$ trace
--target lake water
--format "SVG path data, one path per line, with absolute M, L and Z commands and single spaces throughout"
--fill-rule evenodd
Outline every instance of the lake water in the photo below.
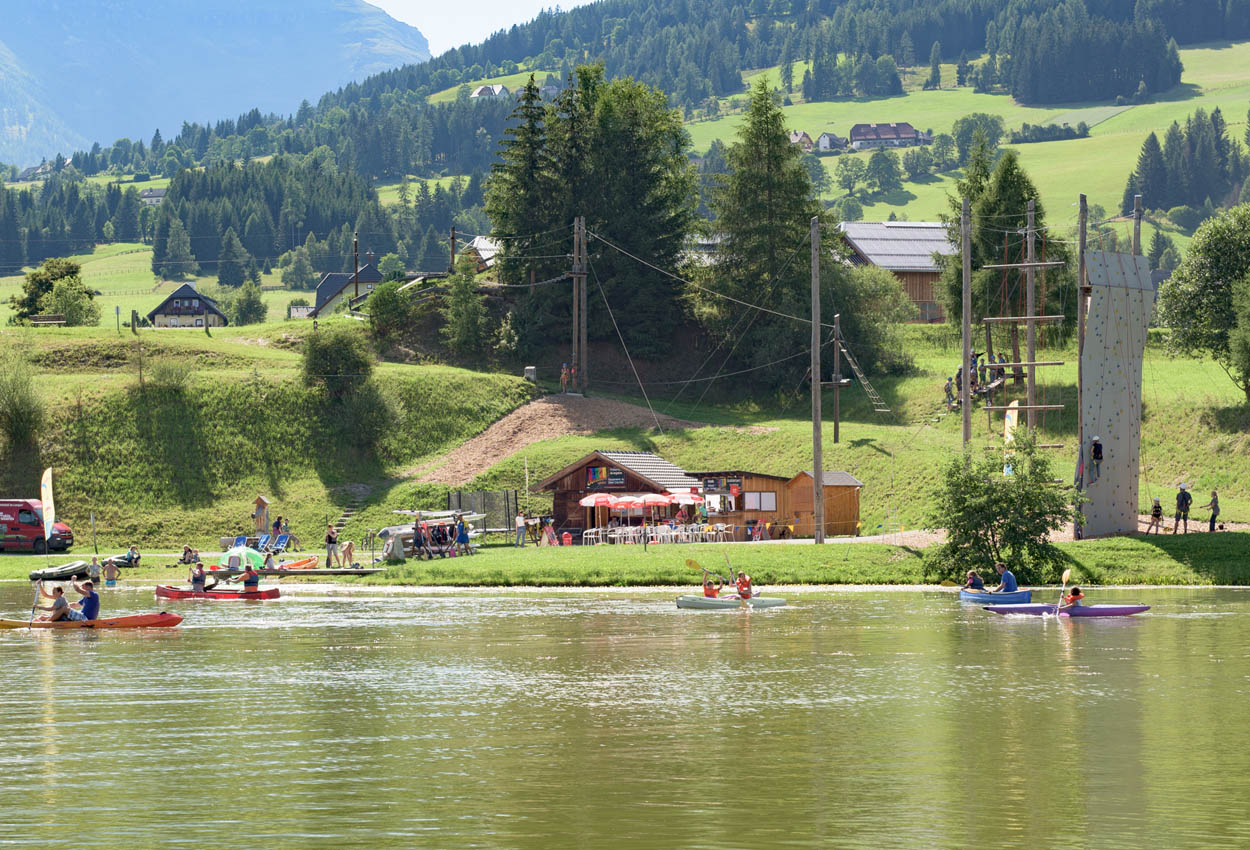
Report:
M 106 613 L 176 610 L 187 618 L 177 630 L 0 633 L 0 845 L 16 847 L 231 848 L 1036 848 L 1244 848 L 1250 845 L 1250 591 L 1222 590 L 1096 590 L 1091 601 L 1144 601 L 1156 607 L 1139 618 L 1071 621 L 996 617 L 943 592 L 836 592 L 791 595 L 787 608 L 747 613 L 678 611 L 670 594 L 643 591 L 509 596 L 363 592 L 354 596 L 297 587 L 282 601 L 260 603 L 154 601 L 150 591 L 120 590 L 104 595 Z M 25 618 L 32 594 L 23 584 L 0 585 L 0 611 Z

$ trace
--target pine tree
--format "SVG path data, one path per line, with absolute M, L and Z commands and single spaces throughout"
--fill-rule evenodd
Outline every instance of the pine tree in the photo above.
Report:
M 966 50 L 961 50 L 956 67 L 956 84 L 961 87 L 965 86 L 970 82 L 971 70 L 971 64 Z
M 940 88 L 941 80 L 941 71 L 940 67 L 941 57 L 941 47 L 940 42 L 935 41 L 932 45 L 929 58 L 930 70 L 929 76 L 924 85 L 924 89 L 936 89 Z
M 247 278 L 247 268 L 250 258 L 234 231 L 233 227 L 229 227 L 222 238 L 217 261 L 217 272 L 219 284 L 223 286 L 236 287 L 241 286 Z
M 1178 122 L 1174 121 L 1165 134 L 1162 147 L 1162 154 L 1166 173 L 1167 189 L 1165 196 L 1159 207 L 1166 209 L 1189 202 L 1189 183 L 1185 161 L 1188 155 L 1186 143 Z
M 1151 132 L 1144 142 L 1137 161 L 1136 176 L 1137 189 L 1143 196 L 1143 204 L 1152 209 L 1167 208 L 1167 175 L 1162 148 L 1155 133 Z
M 180 280 L 198 275 L 198 267 L 191 249 L 189 237 L 180 219 L 174 215 L 170 223 L 166 243 L 163 265 L 163 276 L 172 280 Z

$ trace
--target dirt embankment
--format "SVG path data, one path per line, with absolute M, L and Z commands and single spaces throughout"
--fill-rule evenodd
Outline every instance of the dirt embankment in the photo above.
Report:
M 465 484 L 500 461 L 533 443 L 566 435 L 583 435 L 616 428 L 654 428 L 657 420 L 646 407 L 605 399 L 566 395 L 550 395 L 524 405 L 495 423 L 488 429 L 432 463 L 412 471 L 419 481 L 457 485 Z M 699 428 L 702 424 L 659 415 L 661 428 Z

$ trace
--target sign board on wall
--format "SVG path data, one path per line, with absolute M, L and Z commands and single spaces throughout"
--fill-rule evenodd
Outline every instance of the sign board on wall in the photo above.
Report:
M 587 466 L 586 471 L 586 491 L 596 490 L 625 489 L 626 483 L 624 470 L 615 467 L 603 466 Z
M 742 492 L 742 476 L 722 476 L 705 478 L 703 484 L 704 493 L 712 495 L 737 495 Z

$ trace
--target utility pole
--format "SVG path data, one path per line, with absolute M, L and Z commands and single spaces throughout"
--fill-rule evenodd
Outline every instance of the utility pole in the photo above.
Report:
M 578 366 L 578 377 L 581 390 L 584 394 L 588 387 L 588 315 L 587 274 L 589 265 L 588 250 L 588 242 L 586 234 L 585 216 L 579 217 L 581 258 L 580 315 L 579 344 L 578 348 L 580 359 Z
M 358 243 L 358 233 L 353 233 L 353 249 L 354 271 L 353 277 L 354 289 L 354 297 L 359 297 L 359 266 Z
M 971 378 L 969 365 L 971 360 L 971 275 L 970 222 L 970 206 L 967 197 L 962 199 L 961 222 L 962 286 L 962 353 L 963 375 L 960 388 L 960 401 L 962 417 L 962 442 L 965 450 L 971 438 L 971 395 L 970 390 Z
M 449 263 L 448 270 L 449 274 L 455 272 L 455 265 L 457 238 L 456 226 L 452 226 L 450 230 L 450 243 Z
M 834 430 L 833 441 L 836 445 L 840 439 L 840 400 L 841 378 L 840 372 L 841 358 L 840 319 L 840 314 L 834 314 L 834 350 L 833 354 L 834 362 L 833 372 L 834 412 Z
M 821 397 L 821 314 L 820 291 L 820 237 L 818 217 L 811 217 L 811 261 L 811 378 L 813 445 L 813 501 L 814 543 L 819 544 L 825 543 L 823 483 L 822 422 Z
M 1031 198 L 1027 202 L 1026 223 L 1027 230 L 1026 237 L 1027 242 L 1026 269 L 1026 357 L 1029 364 L 1027 368 L 1027 386 L 1026 393 L 1028 410 L 1027 415 L 1028 426 L 1031 433 L 1036 427 L 1036 384 L 1035 380 L 1036 344 L 1036 325 L 1032 317 L 1036 316 L 1035 270 L 1033 265 L 1035 261 L 1035 201 Z
M 1078 295 L 1077 302 L 1078 316 L 1077 321 L 1078 341 L 1077 388 L 1077 421 L 1078 457 L 1084 446 L 1082 404 L 1083 372 L 1082 360 L 1085 337 L 1086 296 L 1087 289 L 1086 284 L 1087 269 L 1086 264 L 1087 224 L 1088 217 L 1087 198 L 1085 194 L 1079 194 L 1078 253 Z
M 1136 256 L 1141 256 L 1141 228 L 1143 215 L 1142 200 L 1142 195 L 1138 194 L 1134 195 L 1133 229 L 1133 233 L 1131 253 Z
M 575 216 L 573 223 L 573 243 L 571 276 L 572 282 L 572 298 L 571 313 L 572 339 L 571 346 L 570 367 L 577 372 L 579 360 L 580 324 L 580 291 L 581 281 L 580 218 Z M 578 391 L 577 375 L 571 383 L 571 390 Z

